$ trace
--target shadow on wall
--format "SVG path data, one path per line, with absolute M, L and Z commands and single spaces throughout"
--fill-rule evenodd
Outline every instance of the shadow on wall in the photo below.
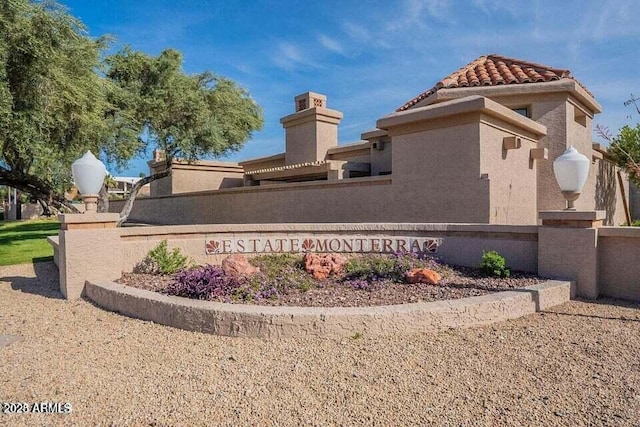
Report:
M 617 187 L 616 180 L 616 169 L 613 163 L 606 161 L 600 161 L 596 180 L 595 198 L 596 206 L 596 210 L 602 210 L 606 212 L 606 217 L 604 221 L 604 225 L 613 225 L 616 205 L 616 191 Z

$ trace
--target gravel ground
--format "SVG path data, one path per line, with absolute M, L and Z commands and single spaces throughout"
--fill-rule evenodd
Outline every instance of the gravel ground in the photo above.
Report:
M 450 275 L 442 278 L 438 285 L 397 283 L 388 281 L 383 284 L 379 283 L 367 289 L 354 289 L 351 285 L 341 283 L 337 280 L 317 280 L 316 287 L 304 291 L 294 288 L 287 289 L 286 293 L 267 299 L 254 299 L 247 301 L 241 301 L 220 297 L 213 300 L 225 302 L 275 306 L 342 307 L 350 307 L 399 304 L 464 298 L 531 286 L 546 281 L 532 274 L 518 272 L 507 278 L 486 277 L 476 269 L 461 267 L 450 268 Z M 173 276 L 132 273 L 124 273 L 116 282 L 141 289 L 162 292 L 173 280 Z
M 434 425 L 470 426 L 495 425 L 640 426 L 640 305 L 603 300 L 596 303 L 573 301 L 546 312 L 488 327 L 429 335 L 422 334 L 373 339 L 366 336 L 340 340 L 320 339 L 289 339 L 276 341 L 221 337 L 183 331 L 102 311 L 85 301 L 65 302 L 56 290 L 55 267 L 48 263 L 7 267 L 0 267 L 0 335 L 20 336 L 19 340 L 0 348 L 0 402 L 69 402 L 74 406 L 71 415 L 45 414 L 0 415 L 0 425 L 317 425 Z

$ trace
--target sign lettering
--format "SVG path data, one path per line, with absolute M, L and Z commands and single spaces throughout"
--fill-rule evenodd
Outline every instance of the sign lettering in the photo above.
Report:
M 405 252 L 409 251 L 426 254 L 436 254 L 443 238 L 423 237 L 393 237 L 385 236 L 364 238 L 360 237 L 323 237 L 287 238 L 274 237 L 264 238 L 240 238 L 236 237 L 205 239 L 205 253 L 209 255 L 239 253 L 323 252 L 347 253 L 382 253 Z

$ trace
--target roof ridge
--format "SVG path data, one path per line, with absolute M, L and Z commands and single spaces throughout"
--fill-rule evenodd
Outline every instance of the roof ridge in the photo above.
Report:
M 436 84 L 426 91 L 421 93 L 400 107 L 395 111 L 402 111 L 410 108 L 441 89 L 451 89 L 463 87 L 488 86 L 548 82 L 567 78 L 575 81 L 584 89 L 590 93 L 578 80 L 573 77 L 568 69 L 558 68 L 530 61 L 522 60 L 497 54 L 488 54 L 479 57 L 440 80 Z
M 530 67 L 535 68 L 546 69 L 552 71 L 557 74 L 561 74 L 561 78 L 569 77 L 571 75 L 570 70 L 566 69 L 553 67 L 543 64 L 519 59 L 497 54 L 490 54 L 486 55 L 489 60 L 494 58 L 505 61 L 514 62 L 530 66 Z

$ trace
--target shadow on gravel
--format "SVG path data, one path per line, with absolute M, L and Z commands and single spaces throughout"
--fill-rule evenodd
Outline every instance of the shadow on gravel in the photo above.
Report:
M 625 300 L 610 298 L 606 298 L 595 300 L 589 300 L 578 298 L 575 300 L 591 304 L 605 305 L 609 305 L 640 310 L 640 302 L 636 302 Z M 594 314 L 570 313 L 554 310 L 552 311 L 542 311 L 543 313 L 554 314 L 565 316 L 579 317 L 609 320 L 617 320 L 625 322 L 640 322 L 640 318 L 621 317 L 605 316 Z
M 57 268 L 53 262 L 38 262 L 33 264 L 36 277 L 12 276 L 0 277 L 0 281 L 9 282 L 12 289 L 27 293 L 38 295 L 54 299 L 64 299 L 59 290 L 59 274 Z

